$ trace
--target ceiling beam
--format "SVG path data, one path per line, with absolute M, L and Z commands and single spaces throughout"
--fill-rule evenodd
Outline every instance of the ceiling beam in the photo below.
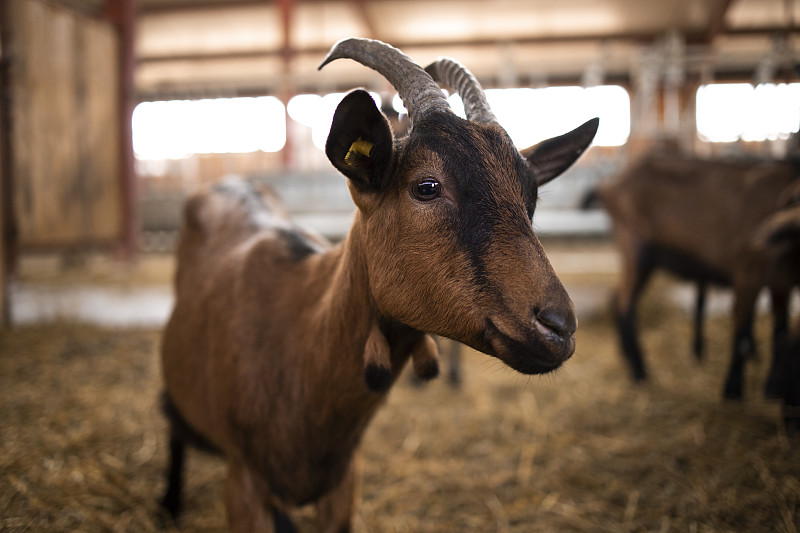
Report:
M 529 37 L 518 39 L 506 40 L 490 38 L 482 39 L 460 39 L 429 41 L 407 41 L 391 42 L 392 45 L 403 50 L 418 48 L 457 47 L 484 47 L 510 43 L 519 45 L 538 44 L 553 44 L 575 42 L 599 42 L 619 40 L 647 43 L 660 36 L 650 33 L 632 33 L 630 34 L 592 34 L 568 36 Z M 139 56 L 139 63 L 152 63 L 176 61 L 199 61 L 263 58 L 282 54 L 281 48 L 266 49 L 214 52 Z M 325 55 L 329 50 L 329 46 L 323 47 L 310 47 L 292 50 L 293 55 L 307 54 L 316 55 Z
M 711 44 L 719 34 L 725 30 L 726 24 L 725 18 L 732 3 L 732 0 L 718 0 L 718 2 L 714 7 L 711 12 L 705 35 L 703 39 L 705 44 Z
M 506 44 L 524 45 L 624 41 L 646 44 L 654 41 L 664 35 L 648 32 L 640 33 L 594 34 L 563 36 L 529 37 L 504 41 L 499 39 L 460 39 L 433 41 L 409 41 L 391 42 L 393 46 L 406 50 L 418 48 L 455 47 L 467 47 L 476 48 Z M 171 62 L 175 61 L 188 62 L 246 59 L 260 59 L 278 56 L 285 56 L 286 50 L 282 47 L 219 52 L 209 52 L 139 56 L 138 60 L 139 64 Z M 765 35 L 784 34 L 790 29 L 782 26 L 769 26 L 771 27 L 748 28 L 725 30 L 717 35 Z M 324 56 L 329 50 L 329 46 L 321 47 L 291 48 L 288 53 L 293 57 L 297 55 L 315 55 Z M 707 44 L 708 32 L 685 35 L 686 42 L 690 44 Z M 800 34 L 800 30 L 792 29 L 791 34 Z
M 276 4 L 280 0 L 205 0 L 201 1 L 173 0 L 146 0 L 141 2 L 140 11 L 141 14 L 154 14 L 204 10 L 207 9 L 225 9 L 247 7 L 265 7 Z M 297 4 L 310 5 L 328 3 L 332 0 L 297 0 Z M 379 3 L 386 0 L 368 0 L 369 3 Z M 436 0 L 440 2 L 447 1 L 454 2 L 459 2 L 462 0 Z M 59 1 L 78 2 L 87 0 L 61 0 Z M 367 0 L 354 0 L 358 3 L 366 4 Z
M 264 0 L 211 0 L 203 2 L 190 2 L 180 1 L 160 0 L 156 2 L 150 1 L 142 2 L 139 11 L 139 15 L 150 15 L 172 13 L 178 13 L 190 11 L 217 10 L 225 10 L 234 8 L 253 7 L 266 7 L 275 2 L 271 2 Z

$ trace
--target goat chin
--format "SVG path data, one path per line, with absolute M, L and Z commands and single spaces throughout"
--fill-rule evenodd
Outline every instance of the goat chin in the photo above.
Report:
M 485 353 L 499 359 L 518 372 L 525 374 L 544 374 L 557 369 L 572 356 L 575 350 L 575 338 L 574 334 L 561 335 L 536 321 L 522 341 L 501 331 L 491 320 L 487 319 L 485 335 L 486 345 Z

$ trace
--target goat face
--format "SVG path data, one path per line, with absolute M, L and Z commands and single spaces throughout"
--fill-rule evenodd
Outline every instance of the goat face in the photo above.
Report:
M 481 124 L 461 119 L 449 111 L 433 112 L 416 119 L 407 138 L 396 140 L 387 121 L 366 92 L 358 90 L 347 95 L 337 109 L 325 150 L 332 163 L 345 175 L 365 232 L 364 253 L 372 296 L 381 314 L 417 329 L 455 339 L 500 359 L 516 370 L 528 374 L 548 372 L 560 366 L 574 352 L 576 323 L 573 304 L 549 263 L 531 225 L 538 185 L 561 173 L 583 152 L 594 136 L 597 126 L 596 119 L 561 137 L 542 143 L 525 158 L 514 146 L 504 130 L 498 124 Z

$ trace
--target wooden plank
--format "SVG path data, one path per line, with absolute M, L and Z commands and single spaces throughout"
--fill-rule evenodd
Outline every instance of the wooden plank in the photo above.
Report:
M 109 25 L 91 20 L 81 26 L 79 54 L 82 60 L 79 77 L 82 82 L 83 92 L 77 96 L 81 104 L 79 120 L 83 122 L 80 151 L 82 177 L 78 178 L 84 187 L 80 196 L 83 204 L 84 224 L 82 231 L 86 239 L 96 241 L 113 241 L 121 235 L 120 183 L 120 138 L 118 100 L 116 96 L 119 92 L 119 79 L 117 71 L 118 53 L 115 33 Z
M 9 281 L 15 267 L 15 240 L 13 228 L 12 188 L 13 184 L 11 179 L 12 169 L 10 103 L 8 98 L 0 98 L 0 105 L 0 327 L 4 327 L 10 324 Z M 11 26 L 9 5 L 0 3 L 0 94 L 7 95 L 10 91 L 10 84 L 8 68 L 10 60 L 9 50 Z
M 37 0 L 13 0 L 12 24 L 15 29 L 12 39 L 16 61 L 12 67 L 14 179 L 15 183 L 14 203 L 20 248 L 57 247 L 78 247 L 100 244 L 111 244 L 120 234 L 119 149 L 119 118 L 116 112 L 118 88 L 115 34 L 106 23 L 70 12 L 60 7 Z

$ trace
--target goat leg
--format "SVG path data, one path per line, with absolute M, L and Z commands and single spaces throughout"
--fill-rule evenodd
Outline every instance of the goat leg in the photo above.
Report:
M 349 533 L 351 529 L 351 522 L 361 497 L 362 460 L 357 452 L 353 458 L 342 482 L 334 489 L 321 498 L 316 504 L 318 529 L 323 533 Z
M 694 321 L 695 330 L 694 332 L 693 351 L 696 358 L 700 362 L 703 358 L 704 341 L 703 328 L 706 301 L 707 283 L 701 281 L 697 283 L 696 307 Z
M 454 387 L 460 386 L 462 378 L 461 367 L 461 345 L 459 342 L 451 340 L 448 352 L 448 382 Z
M 431 336 L 426 334 L 422 336 L 420 340 L 414 347 L 411 354 L 414 373 L 417 378 L 424 381 L 430 380 L 438 376 L 439 372 L 439 358 L 438 347 L 435 341 Z
M 262 479 L 237 461 L 229 461 L 226 489 L 226 506 L 228 518 L 229 528 L 232 533 L 249 533 L 253 532 L 278 533 L 294 533 L 296 529 L 288 516 L 270 504 L 271 496 Z
M 785 345 L 788 341 L 789 328 L 788 323 L 789 291 L 774 289 L 771 292 L 771 300 L 773 316 L 773 355 L 772 362 L 765 386 L 765 397 L 772 399 L 778 399 L 782 398 L 786 389 L 788 376 L 786 359 L 782 353 Z
M 618 236 L 618 241 L 623 250 L 622 279 L 616 295 L 615 312 L 619 337 L 623 354 L 628 362 L 634 381 L 642 381 L 646 379 L 647 373 L 637 333 L 636 320 L 637 304 L 642 292 L 654 269 L 653 256 L 653 251 L 650 247 L 643 245 L 630 235 L 624 234 Z
M 754 308 L 758 292 L 757 288 L 734 285 L 735 302 L 734 307 L 734 336 L 731 360 L 723 392 L 725 398 L 732 399 L 741 399 L 744 391 L 744 367 L 746 360 L 754 354 L 755 348 L 753 333 L 753 322 Z
M 160 501 L 161 506 L 168 512 L 173 522 L 177 522 L 182 508 L 182 496 L 183 472 L 186 444 L 177 431 L 173 424 L 170 424 L 169 456 L 169 466 L 167 472 L 167 488 L 163 497 Z

